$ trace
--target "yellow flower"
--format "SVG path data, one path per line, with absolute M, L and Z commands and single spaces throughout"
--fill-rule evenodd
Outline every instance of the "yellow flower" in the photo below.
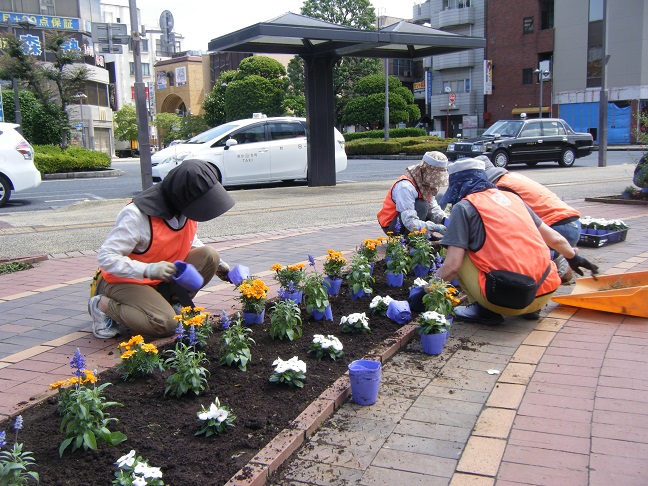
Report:
M 198 306 L 200 307 L 195 307 L 193 308 L 194 312 L 201 312 L 205 310 L 204 307 Z
M 147 352 L 157 354 L 158 352 L 157 347 L 156 349 L 155 345 L 148 343 L 150 344 L 143 344 L 140 349 L 145 352 Z
M 132 345 L 136 344 L 140 344 L 144 343 L 144 338 L 140 335 L 135 335 L 134 337 L 133 335 L 129 341 L 129 344 Z
M 283 268 L 281 264 L 277 263 L 275 264 L 273 264 L 270 268 L 270 270 L 277 272 L 282 270 Z
M 120 359 L 125 360 L 129 359 L 131 357 L 135 354 L 135 351 L 131 350 L 129 350 L 125 352 L 120 356 Z
M 181 315 L 176 315 L 172 318 L 177 321 L 181 321 L 183 320 L 183 316 Z
M 187 313 L 192 311 L 192 307 L 190 306 L 186 306 L 181 308 L 181 313 Z

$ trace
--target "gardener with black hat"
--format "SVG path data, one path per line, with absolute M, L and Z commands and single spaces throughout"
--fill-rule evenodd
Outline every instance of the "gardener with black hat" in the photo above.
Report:
M 124 325 L 137 334 L 158 337 L 171 336 L 178 323 L 174 319 L 180 306 L 189 304 L 195 292 L 187 293 L 171 280 L 177 271 L 174 262 L 179 260 L 194 266 L 203 278 L 204 286 L 216 275 L 226 281 L 229 268 L 215 249 L 205 246 L 197 237 L 197 222 L 208 221 L 221 215 L 233 207 L 235 203 L 218 181 L 217 171 L 212 165 L 198 160 L 186 160 L 172 170 L 162 182 L 147 189 L 138 195 L 118 214 L 116 223 L 99 250 L 98 259 L 101 272 L 96 285 L 96 294 L 90 298 L 88 308 L 93 321 L 93 333 L 97 338 L 106 339 L 118 335 L 117 323 Z
M 449 165 L 449 186 L 439 205 L 453 204 L 449 227 L 440 243 L 447 247 L 445 262 L 436 275 L 447 282 L 457 277 L 472 304 L 455 308 L 455 314 L 459 320 L 489 324 L 498 324 L 504 321 L 502 315 L 524 315 L 533 314 L 544 306 L 561 282 L 548 247 L 552 248 L 564 255 L 573 270 L 582 275 L 581 267 L 597 273 L 598 268 L 583 257 L 579 256 L 563 236 L 542 222 L 516 194 L 499 190 L 488 180 L 483 160 L 467 158 Z

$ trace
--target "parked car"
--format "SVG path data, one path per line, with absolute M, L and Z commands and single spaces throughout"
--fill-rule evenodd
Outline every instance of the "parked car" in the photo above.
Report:
M 4 206 L 10 198 L 12 191 L 16 192 L 37 187 L 41 182 L 41 175 L 34 163 L 34 151 L 32 147 L 16 129 L 19 125 L 11 123 L 0 122 L 0 207 Z
M 480 137 L 462 140 L 448 144 L 447 155 L 450 160 L 466 157 L 472 157 L 483 154 L 489 157 L 496 167 L 505 167 L 510 164 L 523 163 L 533 166 L 540 162 L 557 161 L 561 167 L 569 167 L 573 165 L 576 159 L 591 154 L 593 147 L 593 139 L 591 133 L 577 133 L 564 120 L 555 118 L 540 119 L 500 120 L 487 129 Z
M 285 117 L 272 117 L 268 118 L 252 118 L 229 122 L 202 133 L 181 144 L 174 145 L 158 152 L 152 156 L 152 175 L 154 183 L 161 181 L 169 171 L 188 158 L 197 158 L 213 164 L 217 169 L 221 183 L 225 186 L 285 181 L 307 178 L 307 143 L 306 122 L 305 118 Z M 336 173 L 347 168 L 347 158 L 344 148 L 344 139 L 341 133 L 335 129 L 335 155 Z

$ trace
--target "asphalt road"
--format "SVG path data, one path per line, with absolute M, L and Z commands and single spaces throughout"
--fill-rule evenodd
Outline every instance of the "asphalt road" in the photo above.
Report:
M 199 224 L 199 237 L 216 237 L 295 228 L 373 221 L 387 191 L 393 182 L 412 161 L 378 161 L 350 160 L 349 169 L 339 174 L 339 185 L 313 188 L 301 185 L 260 188 L 236 189 L 228 191 L 236 201 L 236 207 L 215 220 Z M 129 163 L 130 176 L 123 176 L 110 182 L 117 185 L 105 193 L 105 179 L 88 179 L 69 181 L 44 182 L 41 186 L 63 187 L 67 191 L 53 194 L 44 207 L 62 203 L 58 208 L 37 210 L 35 204 L 20 209 L 0 208 L 0 258 L 13 258 L 22 256 L 97 250 L 112 227 L 117 213 L 134 193 L 139 190 L 138 167 L 136 162 L 116 162 L 122 170 Z M 580 200 L 587 196 L 618 194 L 631 183 L 636 153 L 625 153 L 625 158 L 609 158 L 607 167 L 597 168 L 595 156 L 591 161 L 581 158 L 573 168 L 560 168 L 553 163 L 530 168 L 520 166 L 517 170 L 547 186 L 567 201 Z M 83 197 L 87 199 L 75 202 L 74 197 Z M 367 177 L 374 180 L 356 181 Z M 121 187 L 133 183 L 131 188 Z M 381 230 L 376 226 L 377 236 Z M 44 196 L 35 191 L 38 197 Z

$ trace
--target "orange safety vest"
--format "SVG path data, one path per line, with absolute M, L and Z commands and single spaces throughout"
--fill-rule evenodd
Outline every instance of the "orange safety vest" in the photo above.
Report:
M 392 192 L 396 184 L 403 180 L 407 180 L 411 182 L 417 190 L 418 198 L 422 197 L 416 185 L 412 179 L 405 175 L 403 175 L 397 179 L 391 187 L 384 200 L 381 210 L 377 214 L 377 218 L 379 223 L 382 228 L 388 227 L 391 222 L 398 215 L 398 211 L 396 209 L 396 204 L 393 199 Z
M 533 211 L 546 224 L 550 226 L 571 217 L 580 218 L 580 213 L 568 205 L 555 194 L 544 186 L 524 176 L 514 173 L 509 173 L 504 174 L 496 183 L 497 187 L 502 190 L 506 190 L 517 194 Z
M 485 240 L 481 248 L 474 252 L 469 250 L 468 255 L 479 270 L 479 281 L 482 294 L 486 296 L 485 289 L 486 278 L 485 274 L 493 270 L 506 270 L 529 276 L 539 282 L 548 266 L 552 267 L 549 273 L 536 292 L 536 297 L 555 291 L 561 283 L 556 267 L 551 259 L 549 250 L 522 200 L 518 197 L 496 189 L 488 189 L 465 197 L 478 211 L 485 228 Z
M 154 263 L 162 261 L 166 261 L 173 262 L 177 260 L 184 261 L 190 249 L 197 231 L 197 223 L 192 220 L 187 220 L 182 228 L 176 229 L 171 228 L 163 218 L 148 216 L 151 233 L 151 238 L 148 249 L 141 253 L 132 252 L 129 256 L 132 260 L 148 263 Z M 160 280 L 154 280 L 147 278 L 138 279 L 119 277 L 101 270 L 104 280 L 108 283 L 127 283 L 156 286 L 163 281 Z

